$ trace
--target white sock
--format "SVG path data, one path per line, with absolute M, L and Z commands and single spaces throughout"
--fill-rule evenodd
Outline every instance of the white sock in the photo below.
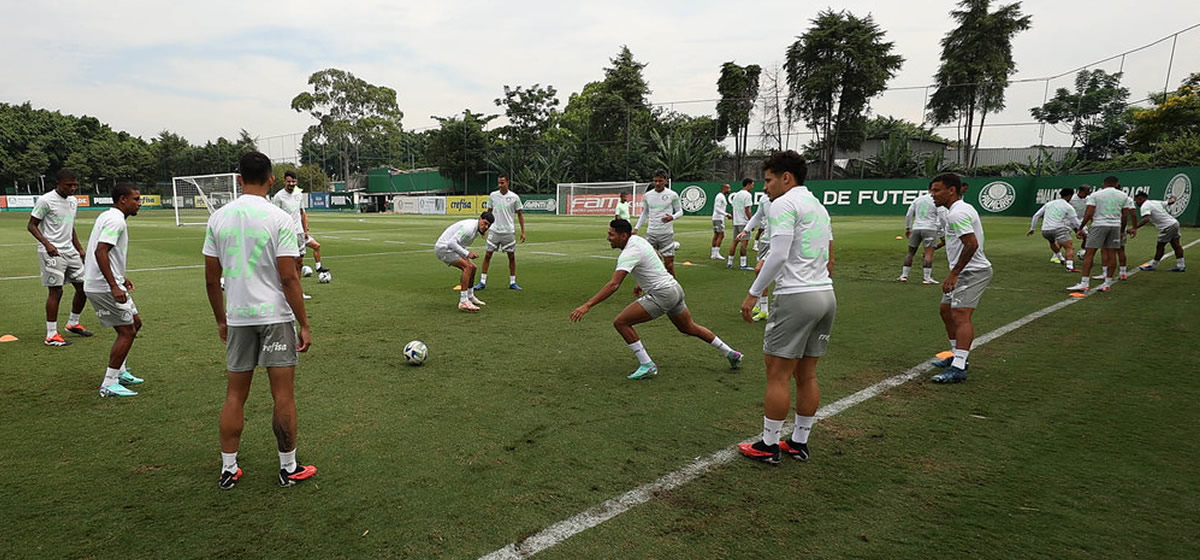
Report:
M 279 452 L 280 466 L 281 469 L 290 473 L 296 471 L 296 448 L 288 452 Z
M 710 344 L 714 347 L 718 349 L 723 355 L 726 355 L 733 351 L 733 349 L 722 341 L 719 337 L 715 336 L 713 340 Z
M 106 387 L 118 383 L 120 372 L 120 370 L 109 367 L 106 370 L 103 382 L 102 383 L 102 387 Z
M 924 280 L 932 280 L 932 268 L 930 267 L 923 267 L 923 270 Z
M 236 451 L 232 453 L 221 453 L 222 463 L 222 471 L 225 472 L 236 473 L 238 468 L 237 457 L 237 453 Z
M 910 272 L 911 268 L 911 266 L 903 266 L 902 269 L 902 273 L 901 277 L 907 278 Z
M 488 273 L 481 273 L 480 278 L 480 283 L 486 285 Z
M 1081 281 L 1080 283 L 1086 286 L 1090 285 L 1090 277 L 1086 275 L 1082 276 Z
M 956 348 L 956 339 L 949 339 L 950 347 L 950 351 L 953 352 Z
M 1149 264 L 1152 266 L 1157 266 L 1160 262 L 1160 261 L 1156 259 L 1152 259 Z M 1177 259 L 1177 263 L 1179 260 L 1181 259 Z
M 744 267 L 747 266 L 747 257 L 745 256 L 741 256 L 740 259 L 740 266 Z
M 719 257 L 719 248 L 717 247 L 713 247 L 711 252 L 711 256 L 714 257 Z
M 794 428 L 791 440 L 797 443 L 806 444 L 810 434 L 811 428 L 815 422 L 815 417 L 811 416 L 802 416 L 795 413 L 794 422 Z
M 468 292 L 467 290 L 464 290 L 460 291 L 460 303 L 462 303 L 467 302 L 469 298 Z
M 1072 260 L 1066 260 L 1066 265 L 1068 269 L 1074 269 L 1074 261 Z
M 1055 252 L 1053 256 L 1056 258 L 1061 260 L 1062 258 L 1062 253 L 1060 252 Z
M 46 321 L 46 331 L 47 333 L 46 338 L 50 338 L 57 334 L 57 321 Z
M 80 313 L 69 313 L 69 317 L 67 325 L 75 325 L 79 323 L 80 319 Z
M 121 366 L 119 370 L 120 372 L 124 372 L 127 371 L 127 360 L 123 361 Z
M 759 303 L 760 313 L 764 313 L 764 314 L 768 313 L 769 300 L 768 296 L 764 295 L 759 298 Z
M 1184 258 L 1181 257 L 1176 260 L 1178 266 L 1182 268 L 1185 267 L 1185 262 Z
M 954 357 L 952 366 L 961 369 L 966 369 L 967 360 L 969 355 L 969 350 L 965 349 L 956 349 L 954 351 Z
M 474 292 L 474 288 L 469 288 L 467 289 L 468 299 L 474 298 L 475 296 Z
M 1119 271 L 1120 274 L 1122 275 L 1126 275 L 1127 273 L 1127 266 L 1120 266 Z
M 515 284 L 516 282 L 516 276 L 514 275 L 510 275 L 509 277 L 510 285 Z
M 779 433 L 782 428 L 783 420 L 773 420 L 765 416 L 763 417 L 763 429 L 762 440 L 765 445 L 777 445 L 779 441 Z
M 652 362 L 640 339 L 639 341 L 628 345 L 629 347 L 634 353 L 640 364 L 647 364 Z
M 727 265 L 732 265 L 733 263 L 733 256 L 731 255 L 727 257 Z
M 1108 275 L 1109 268 L 1106 266 L 1102 266 L 1102 275 L 1105 277 L 1109 276 Z
M 323 267 L 320 261 L 316 261 L 315 264 L 317 269 L 323 268 Z

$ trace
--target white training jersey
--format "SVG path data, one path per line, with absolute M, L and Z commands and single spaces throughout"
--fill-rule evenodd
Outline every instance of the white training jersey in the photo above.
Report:
M 960 199 L 952 204 L 947 214 L 947 233 L 946 246 L 948 262 L 952 270 L 959 262 L 964 246 L 961 237 L 974 232 L 978 244 L 978 248 L 962 271 L 979 271 L 991 268 L 991 263 L 986 257 L 984 251 L 984 230 L 978 212 L 971 205 Z
M 100 243 L 112 244 L 112 248 L 108 253 L 111 272 L 117 285 L 123 288 L 126 270 L 128 238 L 128 230 L 125 213 L 116 208 L 110 208 L 97 217 L 90 235 L 86 251 L 84 270 L 84 292 L 110 292 L 110 287 L 100 270 L 95 254 L 97 248 Z
M 743 189 L 731 194 L 729 198 L 729 203 L 732 209 L 733 222 L 735 226 L 740 225 L 744 226 L 749 220 L 745 213 L 745 209 L 753 205 L 753 196 L 750 192 Z
M 626 201 L 627 202 L 618 202 L 615 211 L 615 217 L 623 219 L 629 221 L 631 217 L 630 210 L 630 202 Z
M 472 244 L 479 235 L 479 217 L 460 220 L 447 227 L 439 237 L 435 245 L 435 249 L 450 249 L 464 257 L 470 252 L 465 248 Z
M 910 205 L 906 217 L 906 228 L 913 230 L 939 230 L 941 225 L 938 209 L 931 195 L 925 193 L 916 198 Z
M 488 200 L 488 208 L 494 213 L 495 221 L 489 229 L 498 233 L 515 233 L 514 220 L 516 213 L 523 211 L 522 201 L 516 193 L 510 190 L 507 194 L 503 194 L 498 190 L 491 193 Z
M 68 250 L 74 247 L 72 240 L 78 205 L 78 200 L 74 196 L 62 197 L 55 190 L 39 196 L 30 214 L 41 221 L 38 228 L 47 241 L 59 250 Z M 44 253 L 46 249 L 42 244 L 38 243 L 38 251 Z
M 295 316 L 284 295 L 277 261 L 277 257 L 298 257 L 300 253 L 297 237 L 293 231 L 291 217 L 261 196 L 244 194 L 233 202 L 215 211 L 209 218 L 202 252 L 205 256 L 218 258 L 221 264 L 224 287 L 227 326 L 248 326 L 292 322 Z
M 291 229 L 296 234 L 304 234 L 303 222 L 301 215 L 303 209 L 304 197 L 304 193 L 298 188 L 293 189 L 293 193 L 288 193 L 286 188 L 279 190 L 272 199 L 273 204 L 287 213 L 292 221 Z
M 1167 209 L 1165 201 L 1155 200 L 1148 200 L 1142 204 L 1139 212 L 1141 217 L 1149 216 L 1150 223 L 1160 230 L 1173 226 L 1179 226 L 1178 220 L 1170 214 Z
M 1062 228 L 1078 229 L 1079 221 L 1075 208 L 1067 201 L 1060 198 L 1046 203 L 1036 212 L 1031 221 L 1030 230 L 1034 229 L 1039 219 L 1043 220 L 1041 231 L 1055 231 Z
M 616 269 L 625 271 L 633 276 L 638 286 L 648 293 L 678 284 L 676 279 L 669 273 L 656 251 L 644 237 L 638 236 L 631 236 L 618 258 Z
M 1136 207 L 1131 198 L 1118 188 L 1108 187 L 1091 194 L 1087 200 L 1087 205 L 1096 207 L 1093 217 L 1092 225 L 1099 227 L 1120 227 L 1123 209 Z
M 640 229 L 645 222 L 647 233 L 674 233 L 674 222 L 662 222 L 663 217 L 669 215 L 676 219 L 682 217 L 683 213 L 682 208 L 678 194 L 665 187 L 661 193 L 653 189 L 643 194 L 643 209 L 638 222 L 634 229 Z
M 769 261 L 781 258 L 785 259 L 778 273 L 769 278 L 760 273 L 751 289 L 752 293 L 760 293 L 774 280 L 776 294 L 789 294 L 833 290 L 833 283 L 828 270 L 830 254 L 829 250 L 833 237 L 830 217 L 826 209 L 804 185 L 794 187 L 772 201 L 766 215 L 770 225 L 771 235 L 771 251 Z
M 1078 219 L 1082 220 L 1086 214 L 1087 204 L 1087 198 L 1076 195 L 1068 202 L 1075 211 Z
M 768 213 L 772 204 L 769 198 L 764 198 L 751 218 L 744 226 L 745 231 L 750 231 L 757 227 L 762 229 L 762 237 L 759 238 L 769 240 L 771 236 L 771 232 L 770 221 L 767 219 Z
M 718 191 L 714 196 L 714 201 L 712 217 L 713 221 L 724 221 L 727 213 L 727 208 L 728 202 L 727 195 Z

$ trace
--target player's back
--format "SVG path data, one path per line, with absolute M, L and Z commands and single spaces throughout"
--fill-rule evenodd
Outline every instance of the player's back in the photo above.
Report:
M 231 326 L 259 325 L 293 321 L 294 315 L 284 295 L 276 258 L 300 256 L 298 241 L 292 230 L 292 219 L 286 212 L 260 196 L 245 194 L 215 212 L 209 217 L 203 254 L 220 260 L 225 284 L 227 323 Z
M 935 203 L 931 195 L 926 193 L 917 197 L 912 204 L 913 214 L 913 222 L 911 226 L 911 230 L 938 230 L 940 225 L 939 222 L 939 214 Z

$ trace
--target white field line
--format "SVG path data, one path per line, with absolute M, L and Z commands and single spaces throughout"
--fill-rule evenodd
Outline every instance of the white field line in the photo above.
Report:
M 590 255 L 590 258 L 600 259 L 613 260 L 618 260 L 618 257 L 613 256 L 601 255 Z
M 358 241 L 364 241 L 368 242 L 372 241 L 372 240 L 368 238 L 364 238 L 354 237 L 355 238 L 350 238 L 351 240 Z
M 650 500 L 660 493 L 673 490 L 720 466 L 731 462 L 739 456 L 735 444 L 693 461 L 678 470 L 669 473 L 650 483 L 641 486 L 550 526 L 519 542 L 507 545 L 484 556 L 480 560 L 513 560 L 527 558 L 563 542 L 575 535 L 597 526 Z M 820 408 L 815 415 L 818 420 L 829 418 L 871 398 L 914 379 L 934 367 L 928 361 L 923 361 L 900 374 L 884 380 Z M 1037 319 L 1085 299 L 1070 298 L 1034 312 L 976 338 L 972 346 L 974 350 Z M 749 443 L 757 440 L 759 436 L 755 435 L 738 443 Z M 1198 238 L 1184 247 L 1186 249 L 1200 242 Z M 1130 276 L 1137 273 L 1136 267 Z
M 568 256 L 568 254 L 564 253 L 551 252 L 531 251 L 530 254 L 545 255 L 553 256 L 564 257 Z

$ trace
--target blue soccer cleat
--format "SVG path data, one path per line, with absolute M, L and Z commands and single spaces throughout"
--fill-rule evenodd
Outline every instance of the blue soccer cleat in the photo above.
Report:
M 657 366 L 652 362 L 645 364 L 641 364 L 638 369 L 627 377 L 627 379 L 636 380 L 645 379 L 655 376 L 658 370 Z
M 486 284 L 482 282 L 478 282 L 473 288 L 475 290 L 483 290 L 486 288 Z
M 122 372 L 121 372 L 118 378 L 119 384 L 127 386 L 140 384 L 144 382 L 144 379 L 135 376 L 127 370 Z
M 524 289 L 518 285 L 518 284 L 514 282 L 509 285 L 509 289 L 515 290 L 517 291 L 521 291 Z
M 118 383 L 114 383 L 110 385 L 100 387 L 99 391 L 100 397 L 129 397 L 138 395 L 138 393 L 127 388 Z
M 952 366 L 947 368 L 942 372 L 933 376 L 932 381 L 936 383 L 955 383 L 962 382 L 967 380 L 967 371 L 964 369 L 960 369 Z

